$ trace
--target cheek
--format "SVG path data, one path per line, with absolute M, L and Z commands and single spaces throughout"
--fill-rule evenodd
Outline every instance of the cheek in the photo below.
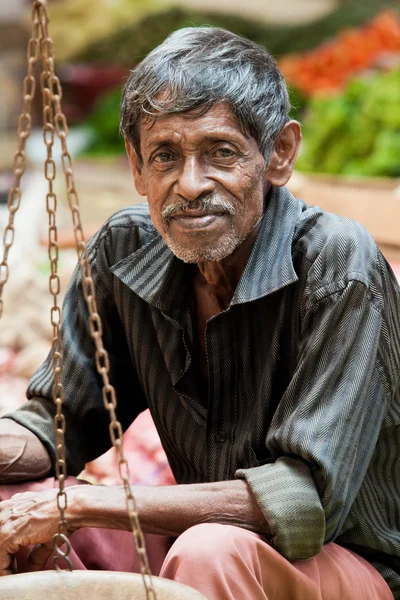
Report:
M 147 198 L 150 210 L 150 214 L 154 223 L 162 222 L 161 216 L 161 212 L 170 197 L 172 187 L 171 182 L 171 178 L 166 176 L 160 176 L 160 173 L 153 173 L 149 172 L 146 180 Z
M 153 222 L 158 230 L 162 223 L 161 212 L 168 196 L 163 187 L 161 181 L 159 185 L 154 178 L 149 178 L 147 181 L 147 199 L 149 206 L 150 215 Z
M 263 169 L 260 169 L 252 176 L 245 174 L 242 181 L 244 183 L 242 196 L 238 213 L 239 213 L 243 223 L 244 228 L 248 222 L 254 222 L 254 220 L 259 218 L 264 213 L 264 194 Z
M 156 228 L 160 233 L 164 230 L 163 223 L 161 216 L 162 205 L 161 205 L 153 199 L 148 198 L 149 210 L 151 219 L 153 223 Z

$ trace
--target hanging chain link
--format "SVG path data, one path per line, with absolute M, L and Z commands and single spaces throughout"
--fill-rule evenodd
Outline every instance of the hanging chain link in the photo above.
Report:
M 23 106 L 22 111 L 19 117 L 17 133 L 18 139 L 18 147 L 13 160 L 13 170 L 14 180 L 8 196 L 8 206 L 9 214 L 8 223 L 5 229 L 3 239 L 3 257 L 0 266 L 0 320 L 3 313 L 3 290 L 9 276 L 8 255 L 15 238 L 14 223 L 15 215 L 20 206 L 21 196 L 20 182 L 26 167 L 26 161 L 25 146 L 31 130 L 31 108 L 33 99 L 35 95 L 36 83 L 34 72 L 39 55 L 39 13 L 38 9 L 34 7 L 32 17 L 32 34 L 28 43 L 27 54 L 28 67 L 26 75 L 23 82 Z
M 56 436 L 56 457 L 55 468 L 59 487 L 57 495 L 57 504 L 60 515 L 58 530 L 53 539 L 53 545 L 54 551 L 53 562 L 55 570 L 62 570 L 59 564 L 63 560 L 67 569 L 72 571 L 72 563 L 70 558 L 71 546 L 68 537 L 68 527 L 65 514 L 68 504 L 65 488 L 66 473 L 65 439 L 66 424 L 62 409 L 64 401 L 64 388 L 62 377 L 61 309 L 59 305 L 58 297 L 60 292 L 60 279 L 58 273 L 58 264 L 59 252 L 56 216 L 57 206 L 57 198 L 54 188 L 54 182 L 56 175 L 56 166 L 53 156 L 53 152 L 55 125 L 55 116 L 53 108 L 53 92 L 52 88 L 54 74 L 53 43 L 48 36 L 48 23 L 46 14 L 40 2 L 34 2 L 34 10 L 38 10 L 40 29 L 40 54 L 42 61 L 42 70 L 40 81 L 43 109 L 43 138 L 47 154 L 44 165 L 44 174 L 48 184 L 48 192 L 46 196 L 46 208 L 48 215 L 48 255 L 50 263 L 49 291 L 53 299 L 53 305 L 50 312 L 51 325 L 53 329 L 52 352 L 52 364 L 54 379 L 52 394 L 56 410 L 54 418 L 54 428 Z
M 115 390 L 109 379 L 109 359 L 102 340 L 102 322 L 97 310 L 95 291 L 80 215 L 79 202 L 72 170 L 72 159 L 67 146 L 68 125 L 61 106 L 62 91 L 59 79 L 55 74 L 53 42 L 48 33 L 48 16 L 46 8 L 41 0 L 35 0 L 34 6 L 38 7 L 41 33 L 40 50 L 43 62 L 43 71 L 41 80 L 44 103 L 44 138 L 48 153 L 45 165 L 45 174 L 49 184 L 49 192 L 47 196 L 47 208 L 49 216 L 49 256 L 51 264 L 50 289 L 54 299 L 54 305 L 52 311 L 52 324 L 55 332 L 54 343 L 53 365 L 55 376 L 53 394 L 57 407 L 55 422 L 57 437 L 57 474 L 60 484 L 60 490 L 57 499 L 61 517 L 58 533 L 55 538 L 56 560 L 61 556 L 68 561 L 68 556 L 59 552 L 58 542 L 65 542 L 66 525 L 64 512 L 67 506 L 64 484 L 66 473 L 65 448 L 65 421 L 61 409 L 64 398 L 64 391 L 61 378 L 62 372 L 61 342 L 59 336 L 60 310 L 56 302 L 56 297 L 59 290 L 59 281 L 57 273 L 58 248 L 55 215 L 57 201 L 52 184 L 55 174 L 55 166 L 51 155 L 54 133 L 54 129 L 61 143 L 61 159 L 66 184 L 68 201 L 72 216 L 72 220 L 82 279 L 83 292 L 88 307 L 90 332 L 96 347 L 95 358 L 97 370 L 103 381 L 103 398 L 104 404 L 110 415 L 110 424 L 109 428 L 111 440 L 118 454 L 118 468 L 125 492 L 127 509 L 133 536 L 134 544 L 137 552 L 147 600 L 156 600 L 146 549 L 144 536 L 140 525 L 136 502 L 131 489 L 129 467 L 123 451 L 122 442 L 123 431 L 116 414 L 117 401 Z

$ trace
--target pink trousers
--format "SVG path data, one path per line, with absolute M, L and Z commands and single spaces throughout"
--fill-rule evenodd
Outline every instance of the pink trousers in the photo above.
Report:
M 334 543 L 327 544 L 318 556 L 308 560 L 289 562 L 256 534 L 235 526 L 214 524 L 201 524 L 188 529 L 174 541 L 161 536 L 145 535 L 150 565 L 154 574 L 184 583 L 198 590 L 209 600 L 393 600 L 393 595 L 383 578 L 368 562 L 354 553 Z M 72 552 L 71 557 L 75 569 L 95 569 L 133 572 L 139 570 L 133 549 L 132 535 L 128 532 L 92 528 L 80 530 L 71 535 Z M 55 486 L 54 479 L 20 485 L 0 486 L 0 501 L 7 499 L 17 492 L 42 490 Z M 26 571 L 28 549 L 22 549 L 17 556 L 18 571 Z M 69 486 L 80 482 L 69 477 Z M 53 568 L 49 560 L 45 568 Z

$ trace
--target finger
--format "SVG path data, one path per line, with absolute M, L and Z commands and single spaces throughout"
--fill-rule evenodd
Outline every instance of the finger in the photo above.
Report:
M 53 551 L 53 545 L 52 540 L 43 544 L 38 544 L 33 547 L 29 553 L 28 558 L 28 571 L 39 571 L 43 569 L 47 561 L 50 557 Z
M 16 556 L 14 555 L 12 558 L 10 566 L 11 573 L 13 574 L 17 574 L 18 572 L 18 565 Z
M 16 556 L 10 556 L 10 564 L 8 568 L 6 568 L 0 569 L 0 576 L 4 576 L 18 573 L 18 566 Z
M 1 576 L 11 574 L 13 573 L 13 568 L 16 567 L 16 563 L 15 554 L 19 551 L 20 547 L 18 544 L 13 543 L 6 546 L 4 544 L 0 544 L 0 572 Z
M 1 569 L 0 572 L 0 577 L 5 576 L 13 574 L 12 573 L 11 569 Z

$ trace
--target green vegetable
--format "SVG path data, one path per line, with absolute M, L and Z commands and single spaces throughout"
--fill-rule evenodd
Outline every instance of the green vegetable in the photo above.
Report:
M 125 150 L 123 138 L 119 133 L 119 114 L 121 89 L 118 87 L 100 98 L 91 114 L 84 124 L 91 130 L 91 139 L 90 144 L 86 149 L 84 153 L 85 155 L 97 157 L 102 156 L 124 154 Z
M 352 81 L 344 92 L 334 97 L 315 99 L 309 104 L 308 113 L 303 124 L 303 146 L 296 167 L 307 172 L 318 172 L 349 175 L 400 177 L 400 69 L 391 72 L 381 73 L 358 79 Z

